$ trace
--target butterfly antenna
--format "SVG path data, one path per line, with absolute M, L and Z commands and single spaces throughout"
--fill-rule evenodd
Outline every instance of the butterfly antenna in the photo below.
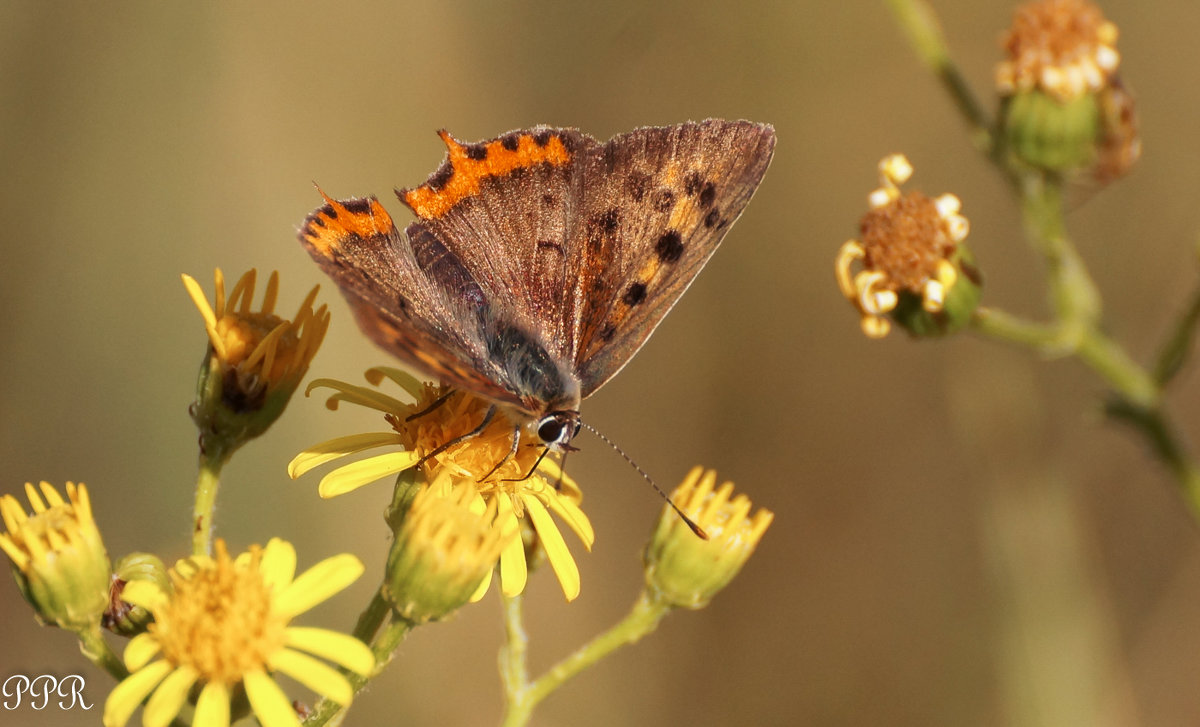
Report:
M 595 428 L 581 421 L 580 425 L 586 429 L 617 452 L 625 461 L 647 481 L 654 490 L 679 516 L 692 531 L 697 536 L 705 540 L 709 539 L 707 533 L 677 506 L 667 493 L 661 489 L 647 473 L 627 454 L 614 442 Z

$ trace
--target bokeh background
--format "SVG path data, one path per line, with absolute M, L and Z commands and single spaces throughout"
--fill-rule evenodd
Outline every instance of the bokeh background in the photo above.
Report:
M 778 517 L 745 571 L 707 610 L 674 614 L 655 635 L 601 663 L 543 703 L 534 724 L 1171 725 L 1200 723 L 1200 536 L 1162 470 L 1131 434 L 1101 418 L 1098 381 L 1074 361 L 1047 361 L 967 335 L 940 342 L 866 341 L 833 283 L 832 257 L 856 228 L 881 155 L 902 150 L 916 163 L 915 187 L 961 196 L 991 304 L 1036 317 L 1047 311 L 1040 267 L 1023 240 L 1015 205 L 1004 184 L 972 149 L 947 97 L 920 66 L 880 2 L 349 3 L 52 3 L 6 0 L 0 3 L 0 246 L 0 491 L 17 493 L 25 480 L 87 481 L 111 555 L 149 549 L 170 560 L 187 552 L 196 437 L 186 410 L 206 343 L 200 319 L 178 280 L 187 271 L 211 289 L 211 270 L 280 269 L 284 312 L 318 281 L 333 312 L 332 330 L 310 374 L 352 380 L 388 358 L 360 337 L 343 302 L 295 240 L 295 228 L 318 202 L 313 180 L 337 197 L 379 193 L 421 182 L 443 158 L 438 127 L 472 141 L 538 123 L 577 126 L 601 139 L 638 126 L 717 116 L 773 122 L 780 144 L 764 185 L 709 266 L 631 366 L 585 405 L 585 416 L 668 486 L 698 462 L 714 467 Z M 1131 177 L 1103 190 L 1082 183 L 1073 193 L 1069 225 L 1103 292 L 1110 332 L 1147 361 L 1197 281 L 1199 5 L 1189 0 L 1109 0 L 1103 9 L 1120 27 L 1124 79 L 1137 95 L 1146 155 Z M 238 549 L 277 535 L 297 542 L 302 567 L 347 549 L 365 557 L 369 575 L 308 621 L 348 629 L 384 559 L 386 483 L 325 503 L 316 496 L 317 474 L 292 483 L 283 466 L 303 446 L 378 425 L 371 415 L 299 397 L 276 428 L 240 453 L 225 472 L 217 532 Z M 592 554 L 577 547 L 584 592 L 567 606 L 548 571 L 532 579 L 527 603 L 535 674 L 620 617 L 640 589 L 640 551 L 661 504 L 619 457 L 587 435 L 570 463 L 599 536 Z M 351 724 L 488 725 L 502 712 L 495 654 L 503 637 L 495 594 L 448 622 L 419 629 L 351 714 Z M 93 712 L 0 711 L 0 724 L 94 725 L 111 680 L 85 663 L 68 634 L 38 628 L 13 586 L 0 584 L 0 674 L 84 673 Z M 964 74 L 985 99 L 1010 3 L 934 2 Z M 1197 376 L 1187 371 L 1169 391 L 1183 432 L 1200 436 Z

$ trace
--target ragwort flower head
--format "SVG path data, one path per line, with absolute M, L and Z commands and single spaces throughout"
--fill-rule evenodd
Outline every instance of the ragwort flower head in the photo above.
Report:
M 111 691 L 104 708 L 104 727 L 122 727 L 148 696 L 142 722 L 148 727 L 167 726 L 179 713 L 195 687 L 199 692 L 192 724 L 207 727 L 227 727 L 231 718 L 231 700 L 243 690 L 253 713 L 264 727 L 299 726 L 293 705 L 271 676 L 278 671 L 345 707 L 352 700 L 353 689 L 345 676 L 312 655 L 326 659 L 364 676 L 375 668 L 372 652 L 354 637 L 323 629 L 291 626 L 292 619 L 345 588 L 361 574 L 364 566 L 349 553 L 327 559 L 295 578 L 296 554 L 290 543 L 273 538 L 264 549 L 255 546 L 233 560 L 221 540 L 217 540 L 215 557 L 200 556 L 181 561 L 171 572 L 173 589 L 165 589 L 149 579 L 128 582 L 122 598 L 153 613 L 154 623 L 128 643 L 123 659 L 132 674 Z
M 197 383 L 197 398 L 190 411 L 207 443 L 232 449 L 265 431 L 283 411 L 307 370 L 327 331 L 330 317 L 324 305 L 314 310 L 313 305 L 320 286 L 314 287 L 301 304 L 293 320 L 283 319 L 274 313 L 278 292 L 278 272 L 273 272 L 269 279 L 260 310 L 252 311 L 257 271 L 251 269 L 240 278 L 226 300 L 223 274 L 218 268 L 215 272 L 216 296 L 211 306 L 197 281 L 185 274 L 182 278 L 188 292 L 204 319 L 210 345 Z
M 594 540 L 592 525 L 579 506 L 581 494 L 577 484 L 549 457 L 542 457 L 541 443 L 521 428 L 519 444 L 513 452 L 514 426 L 500 409 L 478 434 L 464 438 L 483 423 L 491 404 L 470 394 L 424 383 L 396 368 L 376 367 L 365 372 L 370 388 L 329 379 L 311 381 L 308 391 L 321 387 L 335 390 L 326 403 L 333 410 L 343 401 L 381 411 L 389 430 L 342 437 L 315 445 L 297 455 L 288 466 L 293 479 L 325 463 L 378 448 L 385 451 L 334 469 L 323 477 L 318 488 L 322 497 L 334 497 L 375 481 L 418 468 L 424 482 L 433 482 L 441 473 L 448 476 L 454 487 L 467 484 L 479 496 L 478 511 L 496 504 L 491 527 L 497 529 L 504 544 L 499 557 L 501 589 L 508 596 L 523 591 L 530 566 L 520 538 L 510 538 L 523 521 L 530 523 L 568 600 L 573 600 L 580 590 L 579 570 L 551 514 L 565 522 L 589 551 Z M 384 379 L 398 386 L 407 402 L 378 390 Z
M 951 193 L 932 199 L 916 191 L 902 196 L 898 187 L 912 175 L 912 166 L 902 154 L 886 156 L 880 163 L 881 187 L 869 195 L 870 208 L 860 223 L 861 239 L 847 241 L 839 251 L 835 271 L 842 294 L 859 311 L 863 333 L 872 338 L 883 338 L 890 330 L 889 317 L 917 336 L 935 336 L 957 331 L 965 325 L 979 300 L 979 276 L 963 243 L 969 231 L 968 220 L 960 214 L 961 202 Z M 857 262 L 861 268 L 857 273 L 852 269 Z
M 66 483 L 66 500 L 50 483 L 42 481 L 38 489 L 26 482 L 25 489 L 33 514 L 27 514 L 16 498 L 10 495 L 0 496 L 0 512 L 7 532 L 0 534 L 0 547 L 10 559 L 18 586 L 42 622 L 79 632 L 98 626 L 107 607 L 111 568 L 99 531 L 94 521 L 87 489 L 83 484 Z
M 699 538 L 670 507 L 664 507 L 655 531 L 644 555 L 646 584 L 652 597 L 671 606 L 693 609 L 702 608 L 732 580 L 752 554 L 773 519 L 773 513 L 763 508 L 751 515 L 752 503 L 744 494 L 733 495 L 734 484 L 727 482 L 716 488 L 716 471 L 695 467 L 672 494 L 672 500 L 708 534 L 706 539 Z

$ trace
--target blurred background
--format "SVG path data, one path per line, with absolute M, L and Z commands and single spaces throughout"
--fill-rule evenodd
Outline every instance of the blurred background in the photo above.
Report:
M 655 635 L 611 657 L 547 699 L 534 724 L 1156 725 L 1200 723 L 1200 536 L 1165 473 L 1132 434 L 1101 418 L 1099 382 L 1075 361 L 1047 361 L 967 335 L 939 342 L 867 341 L 833 282 L 837 246 L 855 234 L 882 155 L 903 150 L 917 167 L 912 187 L 962 198 L 989 304 L 1038 318 L 1047 312 L 1040 266 L 1026 245 L 1008 188 L 970 145 L 952 105 L 904 42 L 882 2 L 458 3 L 4 3 L 0 4 L 0 145 L 4 260 L 0 277 L 0 491 L 18 493 L 24 481 L 86 481 L 111 556 L 147 549 L 170 561 L 188 552 L 196 435 L 186 411 L 207 338 L 178 276 L 190 272 L 212 293 L 212 269 L 282 271 L 281 310 L 290 315 L 309 287 L 320 282 L 334 322 L 309 375 L 357 381 L 366 367 L 390 362 L 358 333 L 345 304 L 294 238 L 296 227 L 318 203 L 314 180 L 336 198 L 377 193 L 399 221 L 406 218 L 389 190 L 422 182 L 444 157 L 437 128 L 471 141 L 539 123 L 577 127 L 602 139 L 635 127 L 717 116 L 773 122 L 780 142 L 763 186 L 708 267 L 633 363 L 584 406 L 584 415 L 669 488 L 695 463 L 713 467 L 777 517 L 745 571 L 706 610 L 673 614 Z M 1108 330 L 1147 362 L 1196 282 L 1200 140 L 1197 130 L 1200 6 L 1189 0 L 1110 0 L 1101 7 L 1120 28 L 1124 80 L 1137 96 L 1146 153 L 1131 176 L 1105 189 L 1077 188 L 1068 225 L 1104 294 Z M 216 530 L 238 550 L 277 535 L 297 542 L 301 568 L 340 551 L 360 553 L 369 575 L 307 622 L 346 630 L 373 589 L 389 539 L 380 515 L 391 490 L 384 482 L 328 503 L 316 497 L 318 473 L 290 482 L 283 467 L 299 449 L 335 436 L 379 428 L 375 416 L 299 397 L 272 431 L 243 449 L 225 470 Z M 622 616 L 641 587 L 640 552 L 661 503 L 619 456 L 584 434 L 570 463 L 598 535 L 592 554 L 573 544 L 583 577 L 582 596 L 568 606 L 549 571 L 532 577 L 527 602 L 534 674 Z M 495 593 L 448 622 L 418 629 L 351 714 L 350 724 L 484 725 L 497 723 L 502 707 L 495 655 L 503 636 Z M 94 712 L 0 712 L 0 723 L 94 725 L 112 680 L 85 663 L 68 633 L 38 628 L 14 586 L 0 583 L 0 675 L 84 673 Z M 934 3 L 963 72 L 989 106 L 991 77 L 1012 5 L 978 1 Z M 1184 433 L 1200 436 L 1195 365 L 1170 389 L 1171 409 Z

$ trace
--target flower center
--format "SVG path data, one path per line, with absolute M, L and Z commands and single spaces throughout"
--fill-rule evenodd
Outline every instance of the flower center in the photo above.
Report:
M 861 241 L 864 251 L 863 263 L 866 268 L 886 273 L 887 287 L 893 290 L 905 289 L 918 294 L 922 293 L 926 281 L 937 277 L 939 264 L 953 253 L 955 244 L 948 231 L 935 201 L 918 192 L 911 192 L 887 204 L 868 211 L 861 221 Z
M 189 579 L 175 577 L 175 593 L 165 608 L 156 615 L 156 622 L 149 627 L 156 635 L 166 658 L 177 665 L 189 665 L 198 671 L 203 681 L 235 684 L 250 670 L 264 669 L 268 658 L 284 646 L 284 632 L 287 620 L 273 612 L 271 594 L 257 569 L 262 550 L 253 549 L 250 565 L 237 567 L 222 547 L 218 547 L 215 566 L 200 569 Z
M 425 461 L 426 474 L 432 479 L 438 471 L 446 467 L 452 475 L 478 480 L 487 476 L 486 483 L 500 487 L 503 480 L 518 480 L 529 474 L 541 452 L 538 445 L 523 427 L 517 428 L 502 409 L 498 409 L 487 427 L 480 433 L 455 444 Z M 403 415 L 387 415 L 387 420 L 401 436 L 405 448 L 425 457 L 440 447 L 476 429 L 484 419 L 491 404 L 487 401 L 463 392 L 456 392 L 431 411 L 424 412 L 450 389 L 426 384 L 421 397 L 412 407 L 412 413 L 426 412 L 410 421 Z M 520 439 L 516 453 L 511 456 L 514 432 L 519 432 Z

